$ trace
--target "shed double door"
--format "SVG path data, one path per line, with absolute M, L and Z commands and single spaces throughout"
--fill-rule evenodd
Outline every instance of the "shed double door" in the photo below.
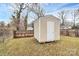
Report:
M 54 27 L 55 29 L 54 24 L 55 26 L 54 22 L 48 21 L 47 24 L 47 41 L 49 42 L 50 41 L 54 41 L 55 39 L 55 34 Z

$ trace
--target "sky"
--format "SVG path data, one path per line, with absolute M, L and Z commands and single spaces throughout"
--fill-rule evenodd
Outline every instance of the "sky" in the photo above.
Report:
M 67 9 L 67 10 L 71 10 L 74 9 L 79 8 L 79 4 L 77 3 L 51 3 L 53 4 L 49 3 L 43 3 L 45 4 L 41 4 L 41 6 L 44 10 L 46 15 L 55 15 L 56 17 L 56 12 Z M 12 13 L 10 10 L 11 5 L 8 3 L 0 3 L 0 21 L 5 21 L 3 22 L 8 23 L 10 20 Z M 32 20 L 33 19 L 29 19 L 29 24 Z

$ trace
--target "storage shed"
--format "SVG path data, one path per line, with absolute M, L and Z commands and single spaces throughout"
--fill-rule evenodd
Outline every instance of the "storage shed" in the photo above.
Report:
M 40 17 L 39 19 L 35 20 L 34 25 L 34 36 L 36 40 L 37 38 L 37 41 L 41 43 L 44 42 L 48 42 L 58 40 L 60 40 L 60 19 L 57 18 L 57 17 L 50 15 L 46 15 L 48 16 Z

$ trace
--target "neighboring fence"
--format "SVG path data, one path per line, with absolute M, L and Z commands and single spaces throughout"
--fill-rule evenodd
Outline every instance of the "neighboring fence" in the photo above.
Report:
M 74 36 L 79 37 L 79 29 L 61 29 L 61 33 L 60 31 L 61 35 L 70 36 Z
M 32 30 L 27 30 L 26 32 L 24 31 L 14 31 L 14 38 L 26 37 L 33 37 L 34 35 L 34 31 Z
M 4 41 L 5 39 L 9 39 L 13 38 L 13 31 L 9 29 L 5 28 L 0 28 L 0 42 Z
M 5 38 L 6 39 L 18 38 L 25 37 L 33 37 L 34 35 L 34 34 L 33 30 L 27 30 L 26 32 L 24 31 L 13 31 L 9 29 L 0 29 L 0 42 L 4 42 Z

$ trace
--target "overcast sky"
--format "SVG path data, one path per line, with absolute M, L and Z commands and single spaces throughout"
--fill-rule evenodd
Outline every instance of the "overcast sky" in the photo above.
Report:
M 48 3 L 44 4 L 41 4 L 42 7 L 45 11 L 46 15 L 50 15 L 48 14 L 53 15 L 57 15 L 55 13 L 58 11 L 65 9 L 71 10 L 74 9 L 79 8 L 79 4 L 77 3 L 55 3 L 49 4 L 51 3 L 47 4 Z M 4 3 L 0 3 L 0 21 L 5 21 L 6 23 L 10 21 L 10 18 L 12 14 L 9 10 L 11 6 L 10 4 L 4 4 L 6 3 L 2 4 Z M 33 19 L 29 19 L 29 22 L 33 21 L 31 20 Z

